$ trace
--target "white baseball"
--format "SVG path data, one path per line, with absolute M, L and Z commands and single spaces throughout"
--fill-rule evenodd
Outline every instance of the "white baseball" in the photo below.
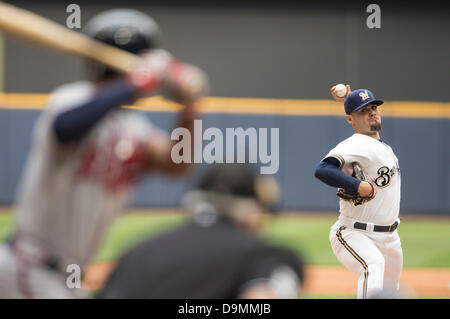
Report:
M 346 95 L 347 91 L 347 87 L 343 84 L 337 84 L 335 87 L 335 91 L 337 96 L 340 97 L 344 97 Z

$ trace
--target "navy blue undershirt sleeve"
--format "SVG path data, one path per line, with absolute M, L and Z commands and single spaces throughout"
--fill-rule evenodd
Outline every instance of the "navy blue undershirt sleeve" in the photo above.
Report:
M 53 124 L 54 131 L 59 142 L 66 143 L 73 141 L 80 138 L 86 133 L 110 110 L 126 103 L 132 102 L 135 98 L 135 88 L 124 80 L 120 80 L 102 90 L 92 99 L 83 104 L 61 113 L 56 118 Z
M 333 157 L 329 157 L 321 161 L 317 167 L 315 171 L 315 177 L 317 178 L 326 184 L 333 187 L 341 188 L 345 189 L 349 193 L 356 194 L 361 181 L 353 177 L 348 175 L 343 172 L 339 168 L 341 164 L 338 159 Z

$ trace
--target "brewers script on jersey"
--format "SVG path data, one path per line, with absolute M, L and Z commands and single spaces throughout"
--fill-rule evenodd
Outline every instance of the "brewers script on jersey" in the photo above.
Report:
M 399 214 L 400 200 L 400 180 L 398 159 L 393 152 L 391 147 L 383 142 L 363 134 L 355 133 L 354 135 L 343 141 L 330 151 L 325 158 L 330 157 L 334 157 L 338 159 L 341 165 L 341 170 L 350 175 L 353 173 L 352 162 L 358 162 L 364 171 L 373 181 L 377 188 L 377 192 L 376 197 L 369 202 L 368 205 L 361 206 L 354 206 L 351 202 L 342 200 L 340 202 L 340 207 L 341 217 L 353 218 L 358 221 L 364 222 L 368 222 L 379 225 L 392 225 L 397 219 Z

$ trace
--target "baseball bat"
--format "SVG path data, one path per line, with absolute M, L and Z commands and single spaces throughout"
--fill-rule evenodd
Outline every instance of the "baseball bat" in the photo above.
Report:
M 137 55 L 125 51 L 92 39 L 86 35 L 69 29 L 55 22 L 26 10 L 4 3 L 0 3 L 0 31 L 10 35 L 33 43 L 81 57 L 90 59 L 104 64 L 120 72 L 127 73 L 131 71 L 136 64 L 138 59 Z

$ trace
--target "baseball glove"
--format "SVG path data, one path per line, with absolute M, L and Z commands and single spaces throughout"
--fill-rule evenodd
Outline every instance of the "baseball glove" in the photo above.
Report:
M 336 196 L 344 200 L 352 202 L 356 206 L 363 204 L 371 200 L 375 197 L 376 192 L 376 188 L 374 186 L 364 174 L 363 170 L 357 162 L 352 163 L 353 171 L 352 176 L 362 181 L 369 182 L 372 188 L 372 192 L 367 196 L 361 196 L 359 193 L 353 194 L 346 192 L 344 189 L 340 188 L 336 194 Z

